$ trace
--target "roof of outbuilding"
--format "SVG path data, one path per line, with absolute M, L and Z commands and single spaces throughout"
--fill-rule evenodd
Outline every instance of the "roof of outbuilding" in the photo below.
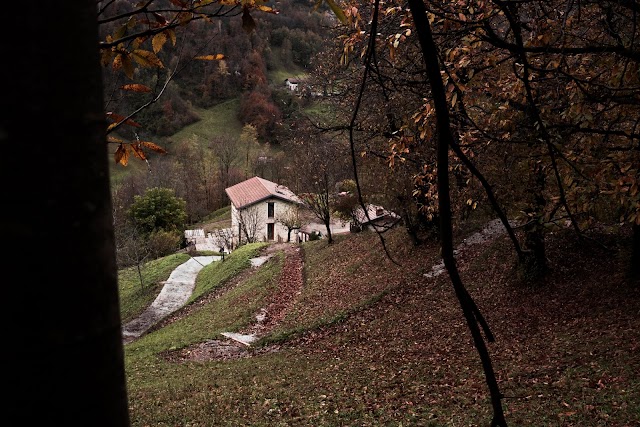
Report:
M 294 203 L 301 203 L 301 200 L 291 191 L 285 186 L 278 184 L 256 176 L 227 188 L 225 190 L 232 203 L 236 209 L 241 209 L 269 198 L 274 197 L 286 201 Z
M 359 224 L 365 225 L 371 221 L 372 222 L 382 218 L 388 219 L 394 221 L 400 219 L 400 218 L 395 212 L 389 211 L 378 205 L 368 204 L 367 207 L 368 218 L 362 207 L 358 206 L 355 213 L 355 218 Z

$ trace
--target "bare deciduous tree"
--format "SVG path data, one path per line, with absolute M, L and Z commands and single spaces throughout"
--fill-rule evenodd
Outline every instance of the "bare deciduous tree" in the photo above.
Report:
M 287 230 L 287 242 L 290 242 L 290 238 L 292 230 L 299 230 L 302 225 L 302 219 L 300 213 L 300 208 L 297 206 L 290 206 L 283 212 L 276 217 L 276 221 L 284 226 Z
M 235 218 L 240 227 L 239 244 L 242 244 L 243 240 L 246 243 L 254 243 L 257 241 L 258 227 L 260 220 L 260 211 L 258 207 L 254 205 L 240 210 L 235 210 Z

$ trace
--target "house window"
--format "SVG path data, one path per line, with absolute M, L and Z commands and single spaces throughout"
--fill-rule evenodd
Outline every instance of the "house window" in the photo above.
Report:
M 273 202 L 269 202 L 267 203 L 268 207 L 268 218 L 274 218 L 274 204 Z
M 274 240 L 274 225 L 273 223 L 269 223 L 268 225 L 267 223 L 267 240 Z

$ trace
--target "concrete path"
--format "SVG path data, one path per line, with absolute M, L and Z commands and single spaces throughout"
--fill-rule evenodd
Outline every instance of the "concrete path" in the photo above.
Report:
M 197 256 L 190 259 L 176 268 L 171 274 L 160 293 L 152 304 L 137 318 L 131 321 L 123 326 L 123 338 L 125 343 L 130 342 L 139 337 L 155 324 L 184 305 L 191 295 L 195 286 L 195 281 L 198 274 L 203 267 L 214 261 L 220 260 L 221 256 Z
M 465 239 L 455 248 L 454 253 L 457 256 L 467 248 L 473 245 L 486 242 L 496 237 L 506 233 L 506 231 L 500 219 L 495 219 L 488 222 L 483 229 L 473 234 Z M 430 271 L 423 274 L 424 277 L 433 278 L 445 273 L 446 270 L 443 259 L 440 262 L 434 265 Z M 518 224 L 514 221 L 510 221 L 510 225 L 513 227 Z

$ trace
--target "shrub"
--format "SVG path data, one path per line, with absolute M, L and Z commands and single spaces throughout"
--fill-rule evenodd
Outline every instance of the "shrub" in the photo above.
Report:
M 148 246 L 153 258 L 155 259 L 175 253 L 179 249 L 182 238 L 181 234 L 177 231 L 170 231 L 158 230 L 150 234 L 148 238 Z

